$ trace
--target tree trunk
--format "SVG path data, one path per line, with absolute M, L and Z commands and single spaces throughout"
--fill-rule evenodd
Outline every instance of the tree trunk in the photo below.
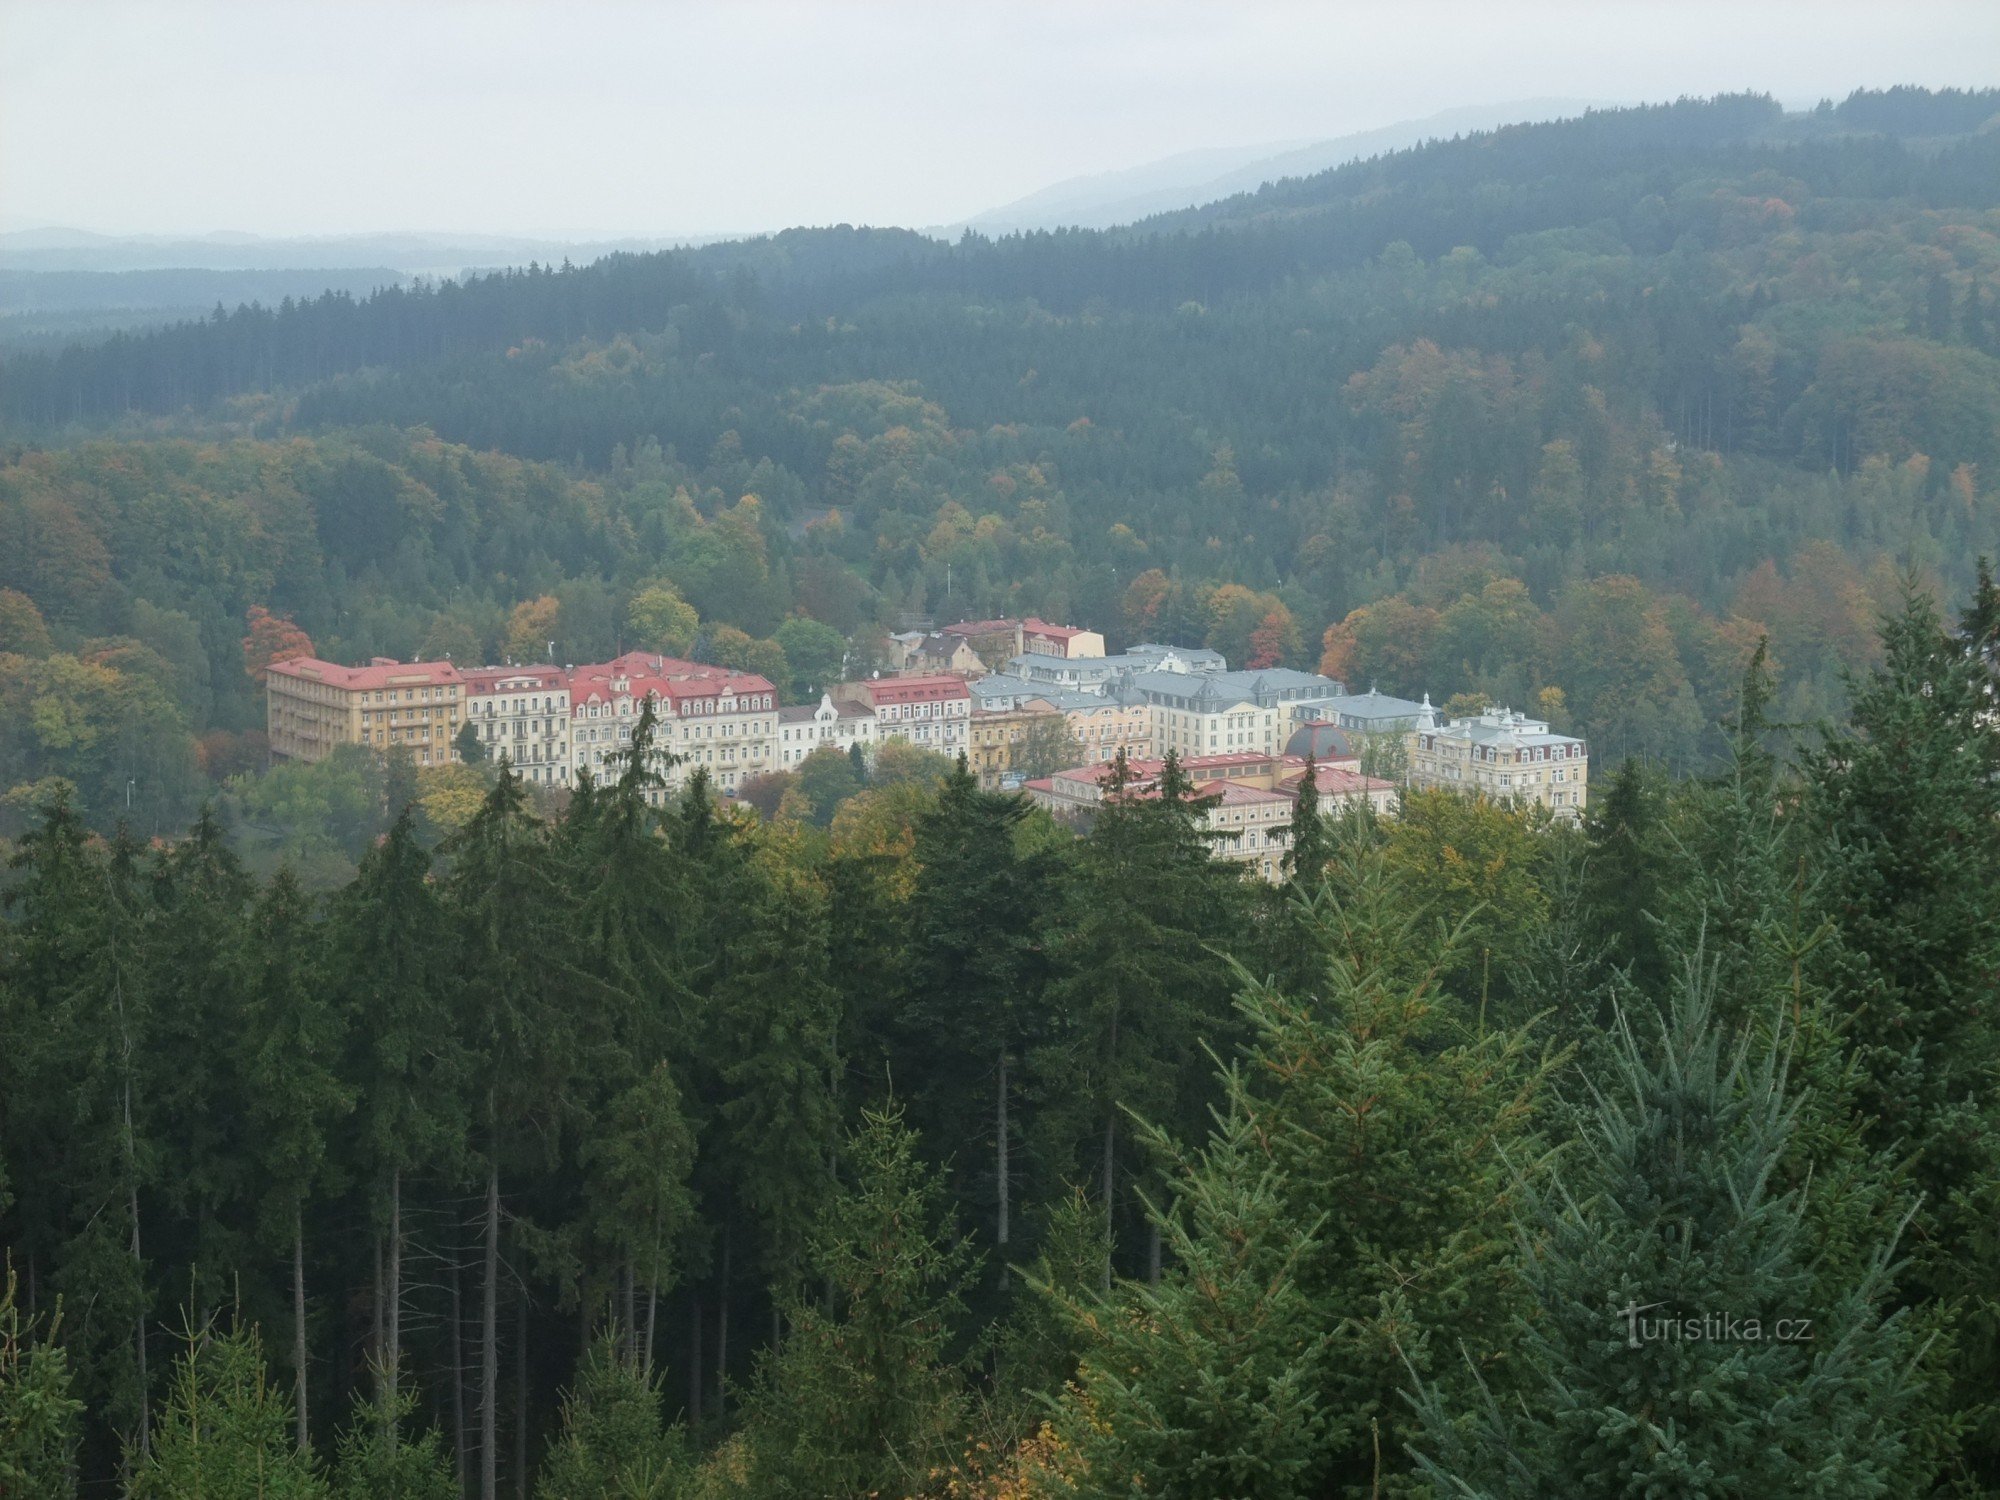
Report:
M 724 1228 L 718 1299 L 718 1332 L 716 1362 L 717 1387 L 715 1409 L 719 1420 L 726 1413 L 726 1371 L 728 1352 L 728 1330 L 733 1226 L 726 1222 Z
M 451 1247 L 450 1306 L 451 1387 L 455 1473 L 461 1497 L 465 1484 L 467 1467 L 464 1387 L 463 1315 L 458 1235 L 455 1231 Z M 455 1222 L 462 1230 L 462 1218 L 455 1208 L 453 1216 Z
M 1006 1277 L 1004 1251 L 1010 1238 L 1009 1125 L 1008 1087 L 1009 1077 L 1007 1050 L 1003 1045 L 998 1055 L 998 1080 L 996 1092 L 996 1135 L 997 1229 L 996 1242 L 1002 1251 L 1000 1274 L 1003 1283 Z
M 379 1373 L 384 1345 L 384 1301 L 383 1292 L 384 1270 L 383 1239 L 378 1231 L 372 1241 L 372 1277 L 370 1293 L 371 1309 L 371 1326 L 368 1361 Z M 379 1395 L 381 1381 L 377 1374 L 377 1390 Z
M 295 1365 L 296 1441 L 298 1452 L 305 1455 L 309 1447 L 306 1307 L 304 1279 L 302 1219 L 302 1205 L 295 1199 L 294 1219 L 293 1274 L 294 1354 Z
M 638 1364 L 638 1332 L 636 1302 L 636 1273 L 632 1262 L 628 1258 L 621 1272 L 623 1303 L 620 1336 L 620 1342 L 626 1363 L 636 1368 Z
M 481 1340 L 480 1445 L 480 1471 L 479 1494 L 482 1500 L 497 1500 L 497 1408 L 499 1379 L 497 1333 L 499 1261 L 499 1172 L 496 1141 L 491 1143 L 486 1198 Z
M 1105 1259 L 1102 1276 L 1102 1288 L 1109 1292 L 1112 1276 L 1114 1167 L 1116 1136 L 1116 1115 L 1114 1111 L 1107 1114 L 1104 1131 L 1102 1169 L 1102 1197 L 1107 1235 Z
M 527 1500 L 528 1486 L 528 1415 L 529 1405 L 528 1372 L 529 1298 L 525 1280 L 518 1282 L 517 1321 L 517 1343 L 515 1363 L 516 1406 L 514 1444 L 514 1487 L 516 1500 Z
M 135 1273 L 143 1290 L 143 1261 L 141 1241 L 137 1167 L 130 1080 L 128 1075 L 123 1087 L 123 1118 L 130 1221 L 130 1251 Z M 143 1304 L 134 1324 L 135 1355 L 139 1401 L 138 1424 L 138 1452 L 142 1461 L 150 1457 L 150 1421 L 146 1326 Z M 129 1040 L 126 1056 L 129 1064 Z
M 401 1266 L 403 1245 L 400 1206 L 400 1166 L 392 1171 L 388 1257 L 386 1345 L 383 1376 L 385 1393 L 385 1446 L 392 1455 L 397 1447 L 399 1433 L 399 1410 Z
M 1148 1230 L 1148 1284 L 1157 1288 L 1161 1278 L 1162 1266 L 1162 1237 L 1159 1223 L 1149 1221 Z
M 702 1397 L 704 1376 L 702 1350 L 703 1311 L 699 1295 L 690 1292 L 689 1347 L 687 1394 L 687 1414 L 690 1427 L 699 1426 L 702 1414 Z
M 654 1363 L 655 1335 L 658 1301 L 658 1288 L 656 1284 L 649 1284 L 646 1313 L 643 1356 L 644 1360 L 643 1368 L 647 1378 L 651 1379 Z

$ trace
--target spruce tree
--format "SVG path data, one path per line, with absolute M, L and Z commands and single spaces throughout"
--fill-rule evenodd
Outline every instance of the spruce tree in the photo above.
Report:
M 451 1461 L 436 1430 L 411 1431 L 417 1406 L 415 1391 L 400 1386 L 393 1398 L 380 1383 L 373 1393 L 357 1392 L 350 1421 L 339 1437 L 332 1488 L 335 1500 L 461 1500 L 462 1490 Z M 398 1409 L 384 1411 L 384 1404 L 393 1399 Z
M 666 1063 L 614 1097 L 581 1146 L 586 1198 L 594 1238 L 616 1258 L 623 1301 L 618 1315 L 626 1360 L 639 1369 L 651 1371 L 657 1298 L 677 1280 L 675 1254 L 695 1211 L 687 1184 L 695 1153 L 694 1133 L 685 1115 L 681 1094 Z M 637 1304 L 638 1289 L 646 1292 L 643 1309 Z
M 1863 1074 L 1859 1102 L 1879 1147 L 1907 1158 L 1911 1179 L 1923 1195 L 1918 1250 L 1904 1282 L 1905 1296 L 1947 1301 L 2000 1275 L 2000 1250 L 1990 1228 L 2000 1214 L 2000 1104 L 1990 1064 L 2000 1036 L 2000 823 L 2000 723 L 1993 715 L 1989 663 L 1945 630 L 1930 598 L 1907 587 L 1899 610 L 1883 624 L 1883 663 L 1852 685 L 1851 727 L 1831 733 L 1806 762 L 1812 824 L 1825 845 L 1825 905 L 1844 952 L 1862 966 L 1846 1031 Z M 1965 1461 L 1980 1483 L 2000 1485 L 2000 1342 L 1985 1311 L 1959 1346 L 1956 1404 L 1968 1426 Z
M 1204 1038 L 1226 1052 L 1234 974 L 1220 950 L 1247 929 L 1250 905 L 1244 886 L 1229 867 L 1211 858 L 1197 803 L 1172 756 L 1154 796 L 1131 791 L 1132 772 L 1121 752 L 1106 773 L 1103 803 L 1077 855 L 1069 917 L 1057 957 L 1060 970 L 1051 1009 L 1064 1020 L 1058 1056 L 1043 1066 L 1073 1122 L 1077 1170 L 1089 1174 L 1116 1231 L 1123 1194 L 1140 1165 L 1121 1141 L 1128 1114 L 1198 1133 L 1214 1083 L 1200 1044 Z
M 762 1358 L 746 1403 L 740 1455 L 745 1473 L 733 1492 L 766 1500 L 809 1494 L 831 1500 L 920 1495 L 932 1470 L 954 1459 L 968 1406 L 963 1370 L 952 1355 L 965 1293 L 975 1268 L 969 1247 L 950 1222 L 940 1180 L 920 1159 L 917 1141 L 896 1112 L 867 1114 L 846 1148 L 848 1186 L 826 1203 L 812 1238 L 807 1261 L 814 1295 L 795 1295 L 786 1306 L 787 1338 Z
M 1815 1282 L 1815 1247 L 1801 1191 L 1777 1186 L 1789 1140 L 1811 1102 L 1793 1091 L 1788 1075 L 1789 1036 L 1730 1035 L 1715 1021 L 1711 968 L 1699 954 L 1688 958 L 1669 1010 L 1643 1031 L 1620 1018 L 1609 1072 L 1597 1082 L 1582 1138 L 1550 1182 L 1526 1177 L 1518 1184 L 1521 1275 L 1536 1310 L 1517 1319 L 1512 1344 L 1533 1385 L 1514 1397 L 1446 1398 L 1437 1382 L 1419 1382 L 1419 1465 L 1443 1496 L 1650 1495 L 1884 1496 L 1918 1492 L 1924 1477 L 1908 1446 L 1920 1386 L 1911 1366 L 1922 1354 L 1904 1314 L 1883 1311 L 1893 1283 L 1895 1240 L 1878 1241 L 1864 1268 L 1829 1297 Z
M 77 1490 L 77 1454 L 81 1438 L 83 1405 L 72 1393 L 72 1380 L 65 1352 L 59 1342 L 60 1314 L 44 1327 L 23 1316 L 17 1303 L 18 1278 L 10 1264 L 0 1289 L 0 1494 L 12 1500 L 72 1500 Z
M 595 1343 L 578 1371 L 575 1384 L 564 1398 L 561 1435 L 546 1457 L 535 1486 L 535 1500 L 672 1500 L 689 1492 L 693 1466 L 682 1429 L 663 1425 L 661 1393 L 657 1379 L 625 1359 L 612 1338 Z
M 1254 1495 L 1279 1500 L 1322 1494 L 1326 1416 L 1319 1406 L 1330 1339 L 1298 1277 L 1325 1216 L 1303 1221 L 1293 1215 L 1261 1127 L 1239 1089 L 1200 1152 L 1177 1163 L 1173 1208 L 1148 1207 L 1160 1220 L 1173 1265 L 1156 1288 L 1127 1282 L 1112 1296 L 1073 1295 L 1068 1310 L 1088 1338 L 1068 1398 L 1055 1422 L 1065 1493 L 1093 1497 L 1156 1493 L 1208 1500 Z M 1153 1146 L 1172 1153 L 1172 1143 L 1155 1135 Z
M 1627 759 L 1620 764 L 1606 787 L 1593 793 L 1585 824 L 1588 847 L 1586 910 L 1589 936 L 1603 951 L 1606 961 L 1625 970 L 1632 982 L 1649 995 L 1659 995 L 1664 963 L 1656 924 L 1660 913 L 1663 848 L 1658 788 L 1637 759 Z
M 147 1334 L 150 1294 L 143 1201 L 153 1182 L 151 1071 L 147 1061 L 154 1033 L 143 938 L 148 909 L 134 845 L 122 835 L 107 848 L 93 844 L 66 791 L 59 790 L 18 844 L 9 865 L 16 878 L 5 899 L 15 920 L 8 932 L 10 1031 L 27 1044 L 14 1062 L 32 1085 L 0 1102 L 12 1142 L 24 1235 L 16 1249 L 42 1266 L 72 1309 L 66 1341 L 77 1360 L 77 1391 L 94 1416 L 142 1452 L 149 1437 Z
M 579 1061 L 602 1037 L 602 1009 L 563 1003 L 572 995 L 568 893 L 556 879 L 543 827 L 528 812 L 524 784 L 505 766 L 473 820 L 445 849 L 452 866 L 446 897 L 455 932 L 459 1033 L 466 1058 L 466 1106 L 475 1126 L 484 1186 L 480 1280 L 479 1483 L 480 1500 L 498 1500 L 499 1320 L 502 1277 L 503 1174 L 513 1165 L 546 1165 L 570 1115 Z
M 348 1039 L 341 1080 L 356 1101 L 345 1156 L 367 1187 L 367 1203 L 381 1249 L 382 1284 L 374 1289 L 382 1309 L 383 1346 L 373 1356 L 386 1393 L 381 1410 L 392 1420 L 402 1407 L 395 1394 L 402 1371 L 405 1246 L 404 1181 L 413 1174 L 452 1175 L 465 1151 L 467 1105 L 461 1087 L 466 1060 L 453 1020 L 454 952 L 443 906 L 430 877 L 432 858 L 418 839 L 413 815 L 406 807 L 362 860 L 355 879 L 333 897 L 328 922 L 329 981 Z
M 249 1118 L 260 1185 L 259 1221 L 265 1244 L 286 1247 L 290 1264 L 296 1439 L 301 1452 L 308 1447 L 309 1408 L 305 1218 L 307 1202 L 341 1185 L 330 1151 L 331 1132 L 353 1107 L 353 1095 L 339 1075 L 345 1039 L 343 1018 L 331 1000 L 321 948 L 323 935 L 310 904 L 289 871 L 281 870 L 260 898 L 252 915 L 252 975 L 242 1024 L 234 1040 L 241 1054 L 238 1070 L 247 1085 Z
M 147 1455 L 137 1467 L 131 1489 L 132 1500 L 327 1500 L 329 1488 L 310 1452 L 295 1447 L 292 1412 L 280 1389 L 269 1381 L 256 1331 L 241 1326 L 224 1331 L 190 1321 Z
M 1023 1054 L 1044 1029 L 1046 925 L 1051 915 L 1051 864 L 1044 856 L 1021 853 L 1016 834 L 1030 807 L 1017 795 L 981 791 L 962 755 L 939 791 L 936 807 L 918 820 L 915 832 L 916 887 L 912 895 L 909 993 L 899 1027 L 907 1065 L 900 1076 L 927 1137 L 954 1148 L 954 1172 L 962 1179 L 989 1181 L 994 1244 L 1003 1256 L 1012 1236 L 1014 1164 Z M 974 1142 L 987 1144 L 991 1173 L 976 1173 L 970 1161 Z

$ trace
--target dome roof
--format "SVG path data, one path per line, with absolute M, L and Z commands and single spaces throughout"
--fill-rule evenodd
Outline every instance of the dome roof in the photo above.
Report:
M 1316 762 L 1355 758 L 1358 753 L 1352 746 L 1348 734 L 1337 725 L 1327 722 L 1312 722 L 1301 725 L 1286 742 L 1284 754 Z

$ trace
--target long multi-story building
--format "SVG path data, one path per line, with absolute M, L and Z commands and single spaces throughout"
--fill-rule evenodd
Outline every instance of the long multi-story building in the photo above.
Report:
M 462 673 L 449 661 L 405 663 L 379 656 L 365 666 L 350 667 L 304 656 L 270 664 L 267 673 L 267 730 L 271 754 L 305 762 L 323 761 L 340 744 L 366 745 L 382 753 L 401 747 L 419 766 L 443 764 L 455 758 L 452 742 L 463 720 L 465 694 Z
M 1201 827 L 1209 838 L 1212 856 L 1248 868 L 1267 880 L 1281 880 L 1306 762 L 1293 757 L 1254 753 L 1186 757 L 1180 764 L 1201 804 Z M 1079 768 L 1026 782 L 1024 790 L 1034 800 L 1069 821 L 1087 820 L 1112 795 L 1155 797 L 1165 761 L 1127 759 L 1128 781 L 1122 794 L 1114 794 L 1108 785 L 1109 770 L 1102 766 Z M 1316 765 L 1313 770 L 1322 805 L 1331 810 L 1343 804 L 1364 801 L 1380 815 L 1394 815 L 1396 786 L 1339 766 Z
M 567 786 L 571 781 L 571 721 L 569 681 L 563 669 L 552 666 L 480 667 L 464 671 L 466 721 L 472 725 L 488 760 L 507 762 L 524 780 L 546 787 Z
M 653 701 L 657 725 L 658 767 L 670 794 L 701 767 L 717 789 L 730 794 L 751 776 L 774 768 L 779 722 L 774 685 L 759 675 L 649 653 L 631 652 L 609 662 L 569 670 L 573 764 L 577 775 L 586 769 L 600 782 L 618 775 L 646 700 Z
M 1479 714 L 1458 719 L 1442 726 L 1415 730 L 1408 735 L 1410 784 L 1419 788 L 1441 788 L 1479 794 L 1495 800 L 1542 805 L 1566 821 L 1580 820 L 1587 805 L 1589 754 L 1585 740 L 1551 732 L 1548 723 L 1490 706 Z
M 903 739 L 922 748 L 953 756 L 967 750 L 972 698 L 966 679 L 956 675 L 936 674 L 869 679 L 840 684 L 832 695 L 838 700 L 857 704 L 875 714 L 878 740 Z
M 1294 711 L 1302 704 L 1339 694 L 1341 685 L 1327 677 L 1280 668 L 1269 668 L 1255 672 L 1157 670 L 1133 674 L 1111 689 L 1111 696 L 1152 709 L 1155 753 L 1174 750 L 1184 757 L 1247 751 L 1275 755 L 1292 733 Z

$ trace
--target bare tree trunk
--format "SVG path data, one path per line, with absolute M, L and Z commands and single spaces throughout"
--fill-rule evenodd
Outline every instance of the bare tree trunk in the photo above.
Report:
M 636 1306 L 636 1277 L 633 1263 L 628 1259 L 623 1266 L 621 1274 L 623 1303 L 620 1342 L 626 1363 L 634 1367 L 638 1366 L 638 1332 Z
M 301 1455 L 309 1449 L 308 1392 L 306 1313 L 303 1256 L 302 1205 L 295 1199 L 294 1218 L 293 1274 L 293 1291 L 296 1428 L 296 1446 Z
M 649 1284 L 644 1339 L 644 1371 L 650 1380 L 654 1366 L 655 1333 L 658 1303 L 658 1288 L 656 1284 Z
M 1009 1108 L 1008 1091 L 1009 1075 L 1007 1051 L 1003 1044 L 998 1055 L 998 1080 L 996 1092 L 996 1172 L 998 1209 L 996 1242 L 1002 1252 L 1000 1274 L 1003 1283 L 1007 1275 L 1004 1254 L 1010 1235 L 1010 1219 Z
M 723 1239 L 718 1300 L 718 1330 L 716 1364 L 717 1387 L 715 1409 L 718 1420 L 726 1413 L 726 1373 L 728 1353 L 728 1330 L 733 1226 L 725 1222 Z
M 451 1243 L 450 1300 L 450 1334 L 453 1437 L 455 1472 L 461 1496 L 465 1485 L 467 1466 L 464 1387 L 463 1317 L 458 1236 L 455 1231 Z M 454 1207 L 453 1219 L 462 1229 L 462 1217 Z
M 403 1245 L 400 1207 L 400 1166 L 392 1171 L 390 1206 L 391 1210 L 388 1252 L 386 1351 L 384 1356 L 385 1422 L 385 1444 L 390 1454 L 395 1452 L 399 1436 L 400 1414 L 398 1401 L 401 1352 L 400 1334 L 401 1268 Z
M 1159 1223 L 1149 1221 L 1148 1230 L 1148 1284 L 1157 1287 L 1161 1279 L 1162 1265 L 1162 1238 Z
M 497 1500 L 497 1419 L 499 1360 L 497 1337 L 499 1261 L 499 1172 L 496 1141 L 489 1144 L 490 1151 L 485 1213 L 484 1278 L 482 1293 L 480 1425 L 480 1471 L 479 1494 L 482 1500 Z
M 384 1346 L 384 1299 L 383 1295 L 384 1261 L 382 1237 L 378 1231 L 372 1242 L 371 1327 L 368 1362 L 379 1372 Z M 378 1373 L 377 1390 L 379 1395 L 380 1386 Z
M 143 1284 L 143 1274 L 135 1135 L 129 1072 L 122 1089 L 124 1144 L 128 1182 L 128 1205 L 130 1217 L 130 1252 L 135 1272 Z M 141 1311 L 135 1320 L 134 1331 L 136 1368 L 139 1399 L 138 1426 L 138 1451 L 142 1461 L 150 1457 L 150 1419 L 146 1327 L 146 1319 L 142 1301 Z M 125 1046 L 128 1069 L 130 1048 L 128 1039 Z M 120 1011 L 122 1024 L 122 994 L 120 990 Z
M 514 1487 L 516 1500 L 527 1500 L 528 1474 L 528 1412 L 529 1406 L 528 1371 L 529 1297 L 525 1280 L 518 1282 L 517 1323 L 517 1342 L 515 1362 L 516 1403 L 514 1445 Z
M 703 1309 L 699 1295 L 691 1291 L 687 1397 L 687 1414 L 690 1427 L 698 1425 L 701 1419 L 704 1374 L 702 1352 Z
M 1102 1288 L 1109 1292 L 1112 1278 L 1113 1228 L 1113 1199 L 1116 1137 L 1116 1113 L 1108 1112 L 1105 1122 L 1102 1161 L 1102 1197 L 1107 1235 L 1105 1260 L 1102 1275 Z

